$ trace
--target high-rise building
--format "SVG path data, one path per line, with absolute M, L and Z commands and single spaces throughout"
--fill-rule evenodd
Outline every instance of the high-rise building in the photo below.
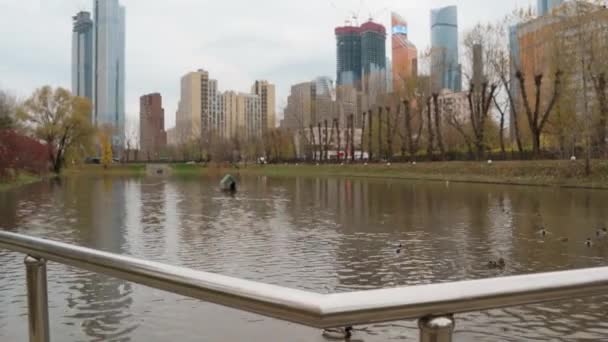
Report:
M 190 141 L 201 137 L 201 117 L 203 102 L 204 100 L 206 105 L 206 96 L 203 98 L 203 92 L 207 92 L 209 76 L 208 72 L 201 70 L 188 73 L 181 78 L 180 87 L 180 99 L 178 103 L 178 108 L 176 114 L 176 136 L 179 143 L 186 143 Z
M 355 26 L 349 26 L 337 27 L 335 30 L 337 45 L 337 80 L 336 85 L 352 85 L 361 88 L 365 86 L 362 82 L 362 79 L 368 79 L 373 72 L 385 72 L 386 68 L 386 29 L 381 25 L 370 20 L 359 27 Z
M 227 136 L 232 137 L 237 137 L 246 140 L 262 136 L 264 127 L 263 121 L 262 104 L 262 98 L 255 94 L 239 93 L 232 91 L 227 91 L 222 94 L 228 130 Z
M 304 82 L 292 86 L 290 94 L 288 97 L 287 106 L 285 109 L 283 124 L 282 128 L 295 129 L 302 129 L 307 128 L 311 125 L 317 124 L 314 105 L 316 94 L 316 87 L 314 82 Z
M 362 52 L 361 45 L 361 28 L 354 26 L 346 26 L 342 27 L 337 27 L 335 30 L 337 45 L 337 85 L 358 85 L 361 80 L 362 74 L 362 61 L 361 56 Z
M 252 93 L 259 96 L 261 101 L 262 119 L 262 124 L 264 132 L 269 129 L 274 129 L 276 126 L 276 95 L 275 86 L 267 81 L 256 81 L 252 88 Z
M 125 132 L 124 128 L 125 124 L 125 8 L 121 6 L 118 0 L 94 0 L 94 52 L 93 62 L 94 66 L 93 107 L 93 113 L 94 123 L 99 126 L 108 125 L 112 127 L 114 131 L 112 145 L 122 147 L 124 140 Z
M 361 60 L 363 77 L 367 77 L 375 70 L 386 70 L 386 30 L 383 25 L 373 22 L 371 20 L 361 25 Z
M 432 85 L 433 91 L 437 92 L 442 89 L 449 89 L 456 92 L 460 91 L 462 87 L 461 72 L 461 67 L 459 63 L 458 42 L 458 15 L 456 5 L 431 10 L 431 69 Z
M 93 99 L 93 79 L 94 75 L 93 70 L 93 23 L 90 12 L 83 11 L 76 14 L 73 18 L 72 56 L 72 91 L 73 95 L 87 98 L 92 101 Z
M 407 23 L 402 17 L 395 13 L 392 13 L 391 17 L 392 25 L 392 71 L 393 91 L 398 92 L 404 90 L 406 81 L 411 77 L 416 76 L 417 70 L 417 48 L 408 38 L 408 27 Z
M 259 138 L 268 128 L 273 128 L 267 120 L 275 121 L 275 86 L 266 81 L 257 81 L 252 88 L 252 93 L 239 93 L 232 91 L 219 92 L 218 81 L 210 78 L 209 72 L 199 69 L 198 71 L 189 73 L 182 78 L 181 85 L 181 95 L 176 116 L 176 136 L 182 143 L 197 140 L 205 144 L 212 144 L 218 141 L 236 138 L 241 139 Z
M 554 8 L 559 6 L 565 1 L 563 0 L 537 0 L 537 13 L 539 16 L 543 16 L 551 13 Z
M 164 128 L 164 110 L 162 106 L 162 96 L 158 93 L 145 95 L 140 97 L 140 150 L 144 159 L 151 160 L 158 160 L 160 154 L 167 144 L 167 135 Z

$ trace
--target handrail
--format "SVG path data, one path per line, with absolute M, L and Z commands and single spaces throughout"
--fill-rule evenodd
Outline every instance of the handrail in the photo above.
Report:
M 331 328 L 408 319 L 416 319 L 443 316 L 449 317 L 453 314 L 608 294 L 608 267 L 525 275 L 437 284 L 324 295 L 174 266 L 28 236 L 0 231 L 0 247 L 25 254 L 39 260 L 49 260 L 186 296 L 270 317 L 318 328 Z

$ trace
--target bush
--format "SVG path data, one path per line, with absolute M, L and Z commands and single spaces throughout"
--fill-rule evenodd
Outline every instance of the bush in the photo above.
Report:
M 15 172 L 24 171 L 36 174 L 40 174 L 45 173 L 48 169 L 48 159 L 49 151 L 47 145 L 29 137 L 20 134 L 12 130 L 0 130 L 0 178 L 10 178 Z

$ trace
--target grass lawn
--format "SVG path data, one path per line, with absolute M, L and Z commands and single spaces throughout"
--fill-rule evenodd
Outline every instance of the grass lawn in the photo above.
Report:
M 170 164 L 173 176 L 204 176 L 209 175 L 220 176 L 226 173 L 237 175 L 297 176 L 327 176 L 385 178 L 463 182 L 502 184 L 572 187 L 608 189 L 608 161 L 594 161 L 591 176 L 585 176 L 583 161 L 551 161 L 513 161 L 488 163 L 484 162 L 440 162 L 409 164 L 354 164 L 338 165 L 334 164 L 320 165 L 309 164 L 289 165 L 280 164 L 272 165 L 240 164 L 238 168 L 230 165 Z M 145 164 L 129 164 L 127 165 L 113 165 L 106 169 L 99 165 L 85 165 L 75 169 L 66 171 L 66 175 L 73 173 L 145 176 Z
M 41 180 L 42 177 L 35 175 L 24 173 L 20 173 L 15 179 L 6 181 L 7 180 L 0 180 L 0 192 L 9 190 L 28 184 L 34 183 Z

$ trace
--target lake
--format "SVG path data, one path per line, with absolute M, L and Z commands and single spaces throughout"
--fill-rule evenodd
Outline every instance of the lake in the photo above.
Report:
M 369 179 L 289 177 L 247 177 L 240 180 L 240 190 L 234 197 L 217 191 L 220 177 L 154 178 L 75 176 L 58 180 L 50 180 L 0 194 L 0 229 L 230 276 L 323 293 L 383 288 L 602 266 L 608 265 L 608 239 L 596 238 L 596 230 L 608 224 L 608 191 Z M 55 341 L 325 341 L 318 330 L 250 314 L 49 262 L 48 277 L 51 338 Z M 608 296 L 588 299 L 487 311 L 456 316 L 455 341 L 495 341 L 608 339 Z M 27 315 L 23 255 L 0 250 L 0 341 L 23 341 L 27 339 Z M 356 327 L 353 341 L 416 340 L 418 333 L 414 320 Z M 502 257 L 507 261 L 505 270 L 488 269 L 487 262 Z M 545 237 L 538 233 L 542 226 L 549 232 Z M 584 245 L 587 238 L 593 238 L 593 247 Z M 395 251 L 399 243 L 404 246 L 400 254 Z

